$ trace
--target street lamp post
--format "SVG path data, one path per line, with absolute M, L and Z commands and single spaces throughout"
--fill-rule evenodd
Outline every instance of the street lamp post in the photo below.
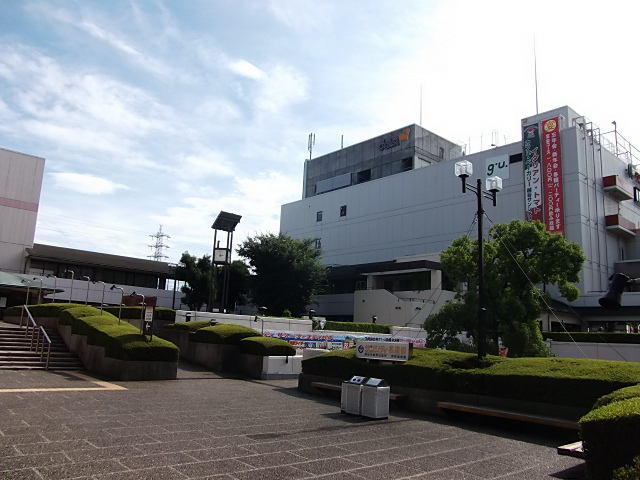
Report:
M 49 278 L 53 277 L 54 279 L 54 290 L 53 292 L 52 303 L 55 303 L 55 298 L 57 286 L 57 278 L 55 275 L 51 274 L 47 274 L 47 278 Z
M 40 287 L 39 292 L 37 297 L 38 303 L 42 303 L 41 302 L 43 298 L 42 295 L 42 288 L 43 282 L 42 278 L 37 277 L 33 277 L 33 280 L 39 280 L 40 282 Z
M 115 285 L 113 285 L 110 287 L 110 291 L 111 290 L 117 289 L 121 291 L 121 295 L 119 304 L 118 323 L 120 324 L 121 317 L 122 303 L 123 296 L 124 292 L 124 289 Z
M 142 297 L 141 308 L 141 319 L 140 317 L 141 323 L 141 333 L 144 333 L 144 328 L 145 308 L 145 296 L 142 294 L 138 294 L 134 291 L 129 295 L 133 297 L 136 296 L 140 296 Z
M 467 183 L 466 179 L 473 174 L 473 165 L 468 160 L 463 160 L 455 163 L 455 174 L 462 180 L 462 192 L 466 194 L 466 188 L 476 194 L 477 200 L 478 236 L 478 340 L 477 344 L 478 350 L 478 359 L 482 359 L 485 355 L 485 328 L 486 306 L 484 278 L 484 252 L 483 221 L 484 211 L 482 201 L 483 198 L 491 199 L 494 207 L 496 204 L 496 195 L 502 188 L 502 179 L 497 176 L 488 177 L 486 180 L 486 191 L 482 190 L 482 181 L 479 177 L 475 186 Z
M 82 277 L 81 277 L 84 281 L 86 278 L 87 282 L 87 288 L 85 302 L 85 307 L 88 303 L 89 290 L 90 278 L 89 276 L 84 276 Z
M 71 273 L 71 283 L 69 299 L 69 303 L 71 303 L 72 294 L 73 290 L 74 272 L 75 271 L 69 270 L 65 270 L 64 273 L 66 278 L 66 275 L 68 272 Z
M 100 307 L 100 315 L 102 315 L 103 309 L 104 300 L 105 288 L 106 286 L 104 282 L 102 281 L 93 281 L 94 284 L 99 283 L 101 283 L 103 287 L 102 292 L 102 297 Z

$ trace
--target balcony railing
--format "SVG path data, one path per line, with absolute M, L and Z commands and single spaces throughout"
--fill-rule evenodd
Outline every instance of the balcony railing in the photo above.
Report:
M 605 222 L 606 230 L 619 236 L 624 237 L 636 237 L 636 225 L 631 221 L 625 218 L 618 214 L 605 216 Z
M 604 189 L 608 194 L 619 201 L 629 200 L 633 199 L 633 190 L 631 186 L 625 180 L 621 178 L 617 175 L 611 175 L 603 177 L 603 181 Z

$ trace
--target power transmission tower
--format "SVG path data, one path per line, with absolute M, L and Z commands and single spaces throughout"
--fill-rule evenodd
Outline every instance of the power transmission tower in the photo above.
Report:
M 155 243 L 148 246 L 154 250 L 154 254 L 147 257 L 155 261 L 159 261 L 164 258 L 168 258 L 168 256 L 163 254 L 163 249 L 171 247 L 164 244 L 164 239 L 172 238 L 170 236 L 162 232 L 162 225 L 160 225 L 157 233 L 149 236 L 153 239 L 155 239 Z

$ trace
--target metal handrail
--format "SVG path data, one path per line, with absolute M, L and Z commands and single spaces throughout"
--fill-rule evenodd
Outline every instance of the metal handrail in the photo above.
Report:
M 23 312 L 27 313 L 28 320 L 26 326 L 26 331 L 25 336 L 28 336 L 31 327 L 31 338 L 30 351 L 40 352 L 40 360 L 45 363 L 45 369 L 48 370 L 52 343 L 50 338 L 42 326 L 38 326 L 30 312 L 27 305 L 23 305 Z M 46 363 L 44 357 L 45 341 L 47 345 L 47 350 Z M 40 339 L 42 335 L 42 345 L 40 348 Z M 34 338 L 36 342 L 34 351 Z M 22 317 L 20 325 L 22 327 Z

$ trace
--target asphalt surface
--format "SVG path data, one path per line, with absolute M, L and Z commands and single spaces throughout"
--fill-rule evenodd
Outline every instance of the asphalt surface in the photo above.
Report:
M 4 480 L 25 479 L 92 479 L 96 480 L 163 479 L 294 479 L 315 478 L 348 480 L 365 479 L 517 479 L 584 478 L 583 461 L 556 454 L 556 447 L 567 440 L 550 431 L 514 430 L 513 425 L 479 424 L 461 420 L 425 416 L 393 410 L 387 420 L 372 420 L 340 413 L 339 400 L 298 392 L 296 380 L 254 381 L 219 376 L 189 363 L 181 363 L 177 381 L 123 382 L 100 381 L 85 374 L 30 370 L 0 370 L 0 478 Z

